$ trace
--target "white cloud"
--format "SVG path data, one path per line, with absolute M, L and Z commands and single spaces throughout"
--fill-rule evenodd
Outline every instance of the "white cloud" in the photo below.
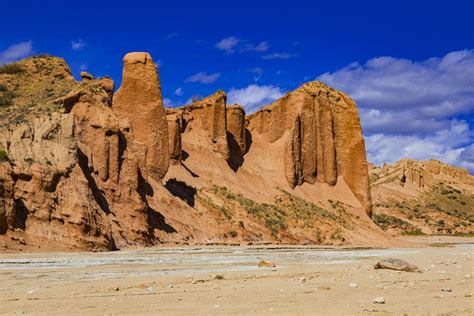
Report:
M 451 52 L 440 58 L 436 57 L 421 61 L 414 61 L 389 57 L 379 57 L 368 60 L 365 64 L 353 63 L 337 71 L 320 75 L 318 79 L 337 89 L 347 92 L 358 104 L 361 118 L 361 123 L 365 133 L 369 161 L 380 164 L 385 161 L 392 162 L 401 158 L 430 159 L 438 159 L 448 163 L 468 168 L 474 172 L 474 163 L 470 157 L 471 148 L 474 141 L 474 133 L 465 118 L 473 114 L 474 110 L 474 49 Z
M 208 84 L 214 82 L 219 78 L 221 74 L 219 73 L 208 74 L 205 72 L 200 72 L 188 77 L 185 81 L 185 82 L 198 83 Z
M 263 52 L 267 51 L 270 47 L 269 41 L 263 41 L 257 44 L 255 44 L 247 40 L 238 38 L 233 36 L 223 38 L 223 39 L 215 44 L 215 47 L 226 52 L 228 54 L 234 53 L 237 49 L 239 53 L 248 52 Z
M 469 129 L 469 125 L 465 122 L 461 121 L 453 121 L 448 128 L 440 130 L 430 135 L 423 136 L 415 135 L 385 134 L 378 133 L 366 137 L 366 143 L 368 160 L 380 166 L 385 162 L 392 163 L 402 158 L 410 158 L 422 160 L 437 159 L 455 165 L 470 169 L 473 173 L 474 167 L 473 144 L 463 147 L 467 143 L 471 142 L 474 133 Z
M 287 59 L 295 57 L 294 55 L 287 53 L 283 52 L 281 53 L 277 53 L 267 54 L 262 57 L 262 58 L 267 60 L 278 59 Z
M 85 62 L 83 63 L 79 66 L 79 69 L 82 71 L 84 71 L 88 69 L 88 65 L 87 62 Z
M 200 72 L 188 77 L 184 82 L 201 83 L 208 84 L 214 82 L 219 78 L 221 74 L 219 73 L 208 74 L 205 72 Z
M 86 44 L 83 40 L 79 38 L 77 41 L 72 40 L 71 42 L 71 46 L 72 50 L 79 50 L 83 49 L 86 45 Z
M 406 127 L 405 133 L 422 132 L 433 132 L 449 126 L 451 118 L 463 113 L 472 112 L 474 108 L 474 50 L 464 50 L 449 53 L 441 58 L 431 58 L 424 61 L 418 62 L 390 57 L 379 57 L 371 59 L 363 65 L 353 63 L 333 73 L 325 73 L 317 78 L 335 88 L 346 92 L 355 99 L 362 110 L 361 115 L 364 127 L 367 132 L 398 132 L 403 133 L 403 127 Z
M 177 88 L 174 93 L 176 94 L 174 95 L 181 96 L 185 93 L 184 92 L 183 89 L 180 87 L 181 88 Z
M 268 85 L 263 85 L 261 86 L 253 84 L 244 88 L 238 89 L 232 88 L 227 94 L 227 104 L 238 104 L 243 105 L 247 113 L 253 112 L 262 106 L 270 103 L 282 97 L 285 93 L 279 88 L 274 86 Z
M 249 51 L 264 52 L 268 50 L 270 46 L 268 42 L 269 41 L 263 41 L 256 45 L 252 43 L 247 42 L 241 49 L 242 52 Z
M 240 42 L 241 40 L 233 36 L 228 37 L 224 38 L 223 39 L 215 44 L 216 48 L 217 48 L 224 51 L 229 54 L 229 53 L 233 53 L 235 48 Z
M 17 44 L 12 45 L 5 50 L 0 52 L 0 65 L 13 62 L 33 54 L 34 53 L 32 43 L 32 41 L 24 41 L 26 42 L 21 42 Z

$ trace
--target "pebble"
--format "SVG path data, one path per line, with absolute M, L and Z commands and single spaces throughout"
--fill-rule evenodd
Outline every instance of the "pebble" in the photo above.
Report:
M 445 292 L 452 292 L 452 289 L 450 288 L 443 288 L 442 291 Z
M 298 280 L 302 283 L 305 283 L 306 282 L 306 278 L 304 277 L 302 277 Z
M 359 286 L 355 283 L 350 283 L 349 286 L 351 288 L 356 288 Z
M 385 304 L 385 300 L 384 297 L 376 297 L 373 301 L 374 304 Z

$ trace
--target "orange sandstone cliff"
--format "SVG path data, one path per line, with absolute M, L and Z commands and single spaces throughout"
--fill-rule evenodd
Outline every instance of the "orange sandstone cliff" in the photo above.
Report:
M 14 72 L 0 72 L 1 94 L 10 93 L 7 105 L 0 108 L 3 125 L 0 129 L 0 246 L 6 251 L 68 249 L 108 250 L 137 245 L 152 245 L 165 243 L 210 244 L 263 243 L 382 245 L 398 244 L 374 224 L 369 217 L 371 205 L 365 148 L 356 105 L 348 96 L 317 81 L 305 84 L 273 103 L 248 116 L 241 105 L 226 105 L 226 93 L 222 91 L 178 109 L 164 109 L 157 67 L 148 53 L 129 53 L 124 58 L 122 85 L 115 93 L 112 79 L 96 78 L 87 73 L 81 74 L 83 80 L 76 83 L 63 59 L 50 56 L 32 57 L 16 63 Z

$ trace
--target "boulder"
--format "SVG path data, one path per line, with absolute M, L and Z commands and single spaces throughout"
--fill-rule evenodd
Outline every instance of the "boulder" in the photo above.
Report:
M 93 75 L 85 71 L 81 71 L 80 73 L 80 77 L 84 80 L 92 80 L 94 79 Z
M 411 272 L 417 272 L 421 273 L 422 272 L 418 267 L 400 259 L 388 258 L 386 259 L 380 260 L 379 262 L 374 265 L 374 269 L 388 269 L 400 271 Z

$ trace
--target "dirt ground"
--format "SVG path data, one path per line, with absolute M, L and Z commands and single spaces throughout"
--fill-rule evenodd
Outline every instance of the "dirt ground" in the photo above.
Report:
M 430 244 L 422 247 L 410 248 L 368 249 L 289 247 L 216 247 L 194 248 L 152 248 L 103 253 L 0 254 L 0 314 L 26 313 L 31 314 L 281 314 L 303 315 L 327 314 L 459 314 L 474 315 L 473 286 L 473 269 L 474 243 L 472 238 L 421 238 L 411 237 L 412 241 Z M 387 257 L 403 259 L 421 268 L 423 273 L 400 272 L 391 270 L 374 270 L 373 266 L 378 260 Z M 273 261 L 277 267 L 257 267 L 261 260 Z M 373 300 L 382 297 L 386 303 L 377 305 Z

